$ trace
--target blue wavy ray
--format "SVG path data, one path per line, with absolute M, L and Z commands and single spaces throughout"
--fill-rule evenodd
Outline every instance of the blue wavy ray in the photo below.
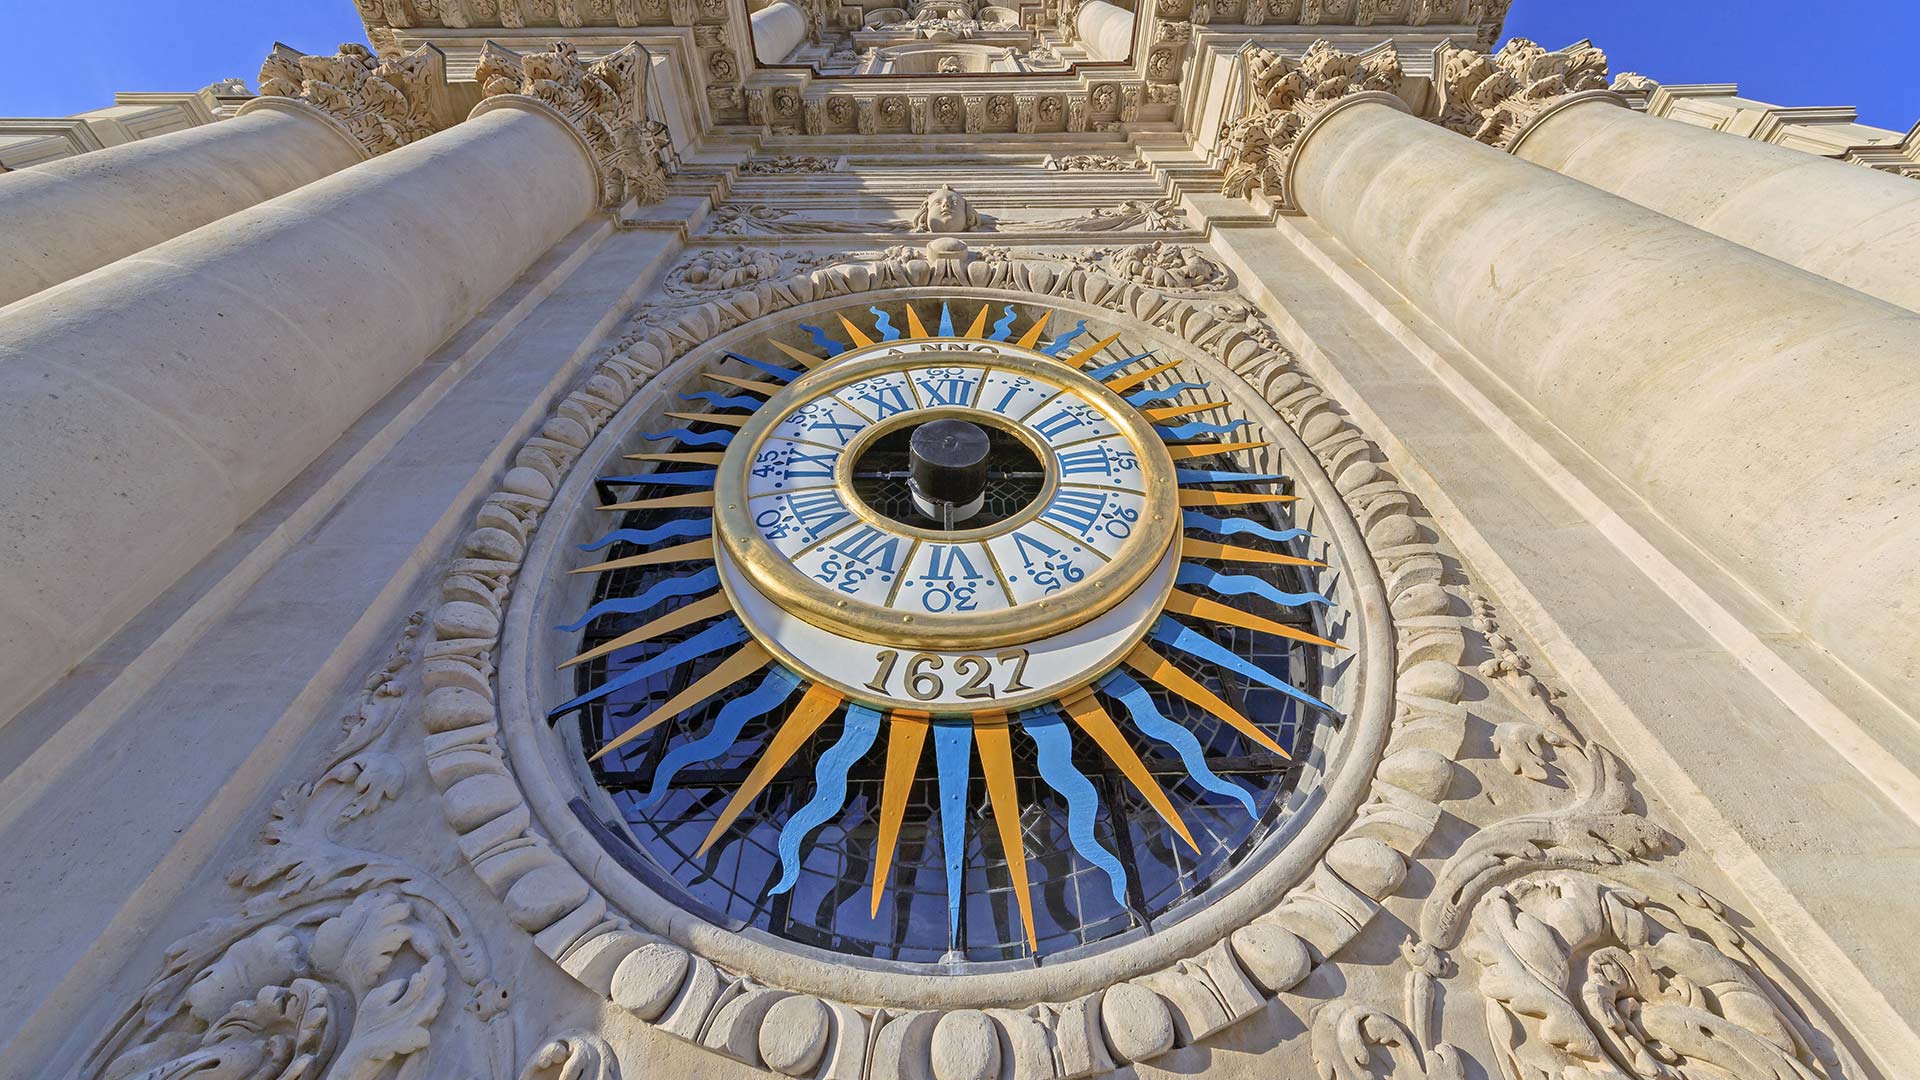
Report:
M 551 719 L 633 684 L 705 655 L 740 643 L 748 638 L 748 630 L 737 616 L 729 615 L 685 640 L 639 663 L 588 691 L 554 708 L 547 715 Z
M 1183 528 L 1206 531 L 1221 536 L 1248 534 L 1279 542 L 1312 535 L 1307 530 L 1298 528 L 1278 530 L 1251 520 L 1239 518 L 1217 518 L 1198 511 L 1183 512 Z
M 1256 595 L 1283 606 L 1296 607 L 1317 603 L 1324 605 L 1330 604 L 1330 600 L 1317 592 L 1284 592 L 1265 579 L 1257 576 L 1224 574 L 1211 568 L 1190 563 L 1183 563 L 1176 579 L 1177 585 L 1197 585 L 1226 596 Z
M 1126 396 L 1125 400 L 1136 407 L 1141 407 L 1175 398 L 1186 391 L 1208 389 L 1209 383 L 1184 381 L 1160 388 L 1147 388 Z
M 889 313 L 873 305 L 869 310 L 876 318 L 875 330 L 882 335 L 881 341 L 891 341 L 900 339 L 900 331 L 892 325 Z
M 1261 474 L 1237 472 L 1230 470 L 1213 470 L 1176 468 L 1176 481 L 1181 484 L 1234 483 L 1269 483 L 1287 479 L 1283 474 Z
M 1055 338 L 1048 346 L 1043 347 L 1040 351 L 1051 357 L 1058 357 L 1066 348 L 1071 341 L 1085 332 L 1087 325 L 1087 320 L 1080 320 L 1072 330 L 1065 334 Z
M 1152 639 L 1205 661 L 1230 669 L 1252 680 L 1333 716 L 1339 716 L 1331 707 L 1220 645 L 1212 639 L 1163 615 L 1159 617 L 1149 635 Z
M 799 328 L 809 333 L 815 346 L 827 350 L 829 358 L 847 350 L 847 346 L 831 338 L 819 327 L 803 323 L 799 323 Z
M 607 614 L 630 614 L 644 611 L 667 599 L 719 588 L 717 567 L 710 566 L 698 572 L 661 579 L 636 596 L 605 599 L 595 604 L 575 622 L 555 627 L 559 632 L 576 632 L 595 619 Z
M 1224 424 L 1197 422 L 1171 427 L 1156 425 L 1155 430 L 1163 439 L 1182 440 L 1205 434 L 1226 434 L 1251 424 L 1250 420 L 1242 418 Z
M 1204 749 L 1191 731 L 1166 717 L 1160 712 L 1148 690 L 1124 671 L 1114 670 L 1100 684 L 1101 689 L 1125 705 L 1135 724 L 1143 733 L 1174 748 L 1193 781 L 1202 789 L 1237 800 L 1250 815 L 1258 814 L 1253 799 L 1244 789 L 1214 773 L 1206 763 Z
M 682 539 L 712 536 L 713 518 L 707 517 L 677 519 L 649 529 L 617 529 L 589 543 L 577 545 L 577 549 L 584 552 L 598 551 L 617 542 L 624 542 L 642 546 L 670 539 Z
M 1048 706 L 1020 714 L 1020 724 L 1035 743 L 1037 754 L 1036 763 L 1043 781 L 1067 802 L 1069 838 L 1076 852 L 1089 862 L 1103 870 L 1108 877 L 1115 902 L 1125 908 L 1126 871 L 1118 859 L 1098 843 L 1094 829 L 1098 798 L 1092 783 L 1073 765 L 1071 737 L 1057 708 Z
M 709 730 L 698 738 L 670 749 L 658 762 L 648 791 L 640 800 L 640 807 L 649 809 L 665 798 L 677 773 L 689 765 L 710 761 L 723 755 L 738 739 L 746 724 L 780 706 L 801 683 L 800 678 L 776 663 L 756 688 L 727 702 L 714 719 Z
M 949 302 L 942 301 L 937 337 L 949 338 L 957 336 L 954 327 Z
M 693 393 L 677 395 L 682 400 L 698 400 L 707 402 L 711 407 L 718 409 L 742 409 L 750 411 L 755 410 L 765 403 L 760 398 L 743 395 L 726 395 L 713 391 L 699 391 Z
M 812 798 L 789 819 L 779 835 L 778 849 L 782 865 L 782 877 L 768 892 L 773 895 L 787 892 L 796 883 L 799 871 L 799 847 L 807 835 L 843 809 L 848 797 L 848 773 L 852 766 L 870 750 L 879 728 L 881 713 L 863 706 L 851 705 L 847 710 L 841 738 L 817 760 L 814 774 L 816 790 Z
M 678 470 L 598 477 L 601 482 L 611 484 L 657 484 L 675 486 L 712 487 L 718 470 Z
M 990 339 L 1004 342 L 1010 339 L 1012 324 L 1016 321 L 1017 317 L 1014 307 L 1010 304 L 1003 308 L 1003 317 L 994 324 L 994 333 L 990 335 Z
M 682 443 L 692 446 L 726 446 L 731 442 L 733 432 L 724 430 L 708 432 L 696 432 L 687 427 L 677 427 L 658 433 L 645 433 L 643 437 L 650 440 L 675 439 Z
M 962 897 L 967 809 L 967 790 L 971 766 L 972 725 L 970 719 L 959 722 L 934 722 L 934 734 L 943 849 L 948 892 L 950 948 L 958 946 L 958 926 Z
M 724 355 L 758 370 L 784 382 L 789 382 L 801 376 L 802 371 L 776 365 L 731 351 L 725 351 Z
M 1102 381 L 1118 373 L 1132 364 L 1141 360 L 1147 359 L 1156 355 L 1156 350 L 1150 350 L 1143 353 L 1130 356 L 1093 369 L 1087 373 L 1091 378 Z

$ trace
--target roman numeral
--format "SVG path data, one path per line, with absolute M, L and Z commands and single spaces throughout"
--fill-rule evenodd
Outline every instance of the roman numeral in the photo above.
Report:
M 965 404 L 971 395 L 974 381 L 964 378 L 948 377 L 935 380 L 922 380 L 917 383 L 928 394 L 931 406 L 956 406 Z
M 800 526 L 812 537 L 818 537 L 830 530 L 852 515 L 832 489 L 791 493 L 787 498 L 788 504 Z
M 840 455 L 830 451 L 818 454 L 805 452 L 800 446 L 793 446 L 786 473 L 787 479 L 812 478 L 831 478 L 834 474 L 835 466 Z
M 948 581 L 954 578 L 956 568 L 960 571 L 960 577 L 965 580 L 977 580 L 983 577 L 968 557 L 964 547 L 953 545 L 936 545 L 929 545 L 929 564 L 925 578 L 929 581 Z
M 871 526 L 863 526 L 846 538 L 832 546 L 832 550 L 854 561 L 884 572 L 893 572 L 902 539 L 885 533 Z
M 1084 537 L 1089 535 L 1097 524 L 1106 503 L 1106 496 L 1099 492 L 1082 491 L 1073 489 L 1061 489 L 1041 517 L 1060 525 Z
M 884 384 L 870 390 L 860 392 L 856 400 L 867 403 L 871 408 L 873 419 L 884 420 L 892 415 L 910 410 L 913 406 L 906 396 L 904 388 L 897 384 Z
M 1088 473 L 1098 473 L 1104 476 L 1110 476 L 1112 472 L 1112 465 L 1105 447 L 1096 446 L 1059 453 L 1059 460 L 1064 474 L 1069 475 Z
M 1084 423 L 1082 419 L 1066 408 L 1061 408 L 1043 420 L 1032 423 L 1032 427 L 1050 442 L 1056 441 L 1061 434 Z
M 846 445 L 852 434 L 856 434 L 866 426 L 860 422 L 844 423 L 837 420 L 832 412 L 823 410 L 818 416 L 805 421 L 806 431 L 811 432 L 832 431 L 841 446 Z
M 1059 549 L 1034 538 L 1022 531 L 1012 534 L 1016 549 L 1025 567 L 1032 568 L 1037 562 L 1043 565 L 1050 559 L 1059 554 Z M 1034 555 L 1034 551 L 1040 553 L 1037 560 Z

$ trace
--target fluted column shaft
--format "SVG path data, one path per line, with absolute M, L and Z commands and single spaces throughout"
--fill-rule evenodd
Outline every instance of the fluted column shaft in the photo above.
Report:
M 1912 310 L 1920 311 L 1920 183 L 1907 178 L 1633 111 L 1604 100 L 1573 101 L 1540 117 L 1514 148 L 1517 156 L 1799 267 Z
M 1076 15 L 1076 31 L 1089 56 L 1097 60 L 1125 60 L 1131 53 L 1135 26 L 1135 13 L 1105 0 L 1084 0 Z
M 804 9 L 792 0 L 774 0 L 774 2 L 750 15 L 751 34 L 756 57 L 763 63 L 773 64 L 782 63 L 793 51 L 807 40 L 809 32 L 809 17 Z
M 0 232 L 8 256 L 0 262 L 0 307 L 344 169 L 369 156 L 345 129 L 316 108 L 288 98 L 259 98 L 233 119 L 125 144 L 0 176 Z
M 586 219 L 601 197 L 596 165 L 582 140 L 555 111 L 528 98 L 489 98 L 467 122 L 115 263 L 107 269 L 0 310 L 0 527 L 0 723 L 37 695 L 211 551 L 549 247 Z
M 1460 136 L 1369 97 L 1349 100 L 1308 130 L 1294 160 L 1290 189 L 1300 206 L 1662 516 L 1814 639 L 1910 710 L 1920 705 L 1920 640 L 1911 627 L 1920 596 L 1920 433 L 1920 317 L 1623 199 Z

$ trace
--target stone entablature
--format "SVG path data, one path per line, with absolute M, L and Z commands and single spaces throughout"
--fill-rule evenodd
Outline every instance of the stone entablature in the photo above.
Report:
M 1900 175 L 1920 178 L 1920 123 L 1905 133 L 1858 123 L 1855 109 L 1848 107 L 1795 107 L 1781 106 L 1742 97 L 1736 84 L 1664 84 L 1635 73 L 1620 73 L 1611 88 L 1647 114 Z

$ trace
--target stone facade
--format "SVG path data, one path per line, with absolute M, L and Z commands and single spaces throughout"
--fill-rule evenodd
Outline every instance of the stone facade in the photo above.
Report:
M 108 139 L 95 115 L 64 122 L 65 149 L 0 135 L 0 225 L 28 254 L 0 276 L 0 512 L 12 558 L 0 577 L 0 911 L 14 976 L 0 996 L 0 1074 L 81 1078 L 792 1076 L 850 1080 L 1135 1076 L 1892 1080 L 1920 1059 L 1920 983 L 1905 960 L 1920 871 L 1920 642 L 1908 625 L 1920 595 L 1920 377 L 1920 200 L 1911 135 L 1611 71 L 1599 46 L 1498 42 L 1507 4 L 1468 0 L 1051 0 L 1035 6 L 705 0 L 361 0 L 370 47 L 266 56 L 255 97 L 224 84 L 174 103 L 191 120 Z M 1186 903 L 1084 947 L 1002 961 L 889 962 L 704 909 L 622 829 L 628 806 L 577 725 L 548 716 L 575 685 L 557 627 L 605 597 L 573 569 L 606 526 L 607 483 L 665 430 L 801 373 L 747 358 L 770 347 L 808 366 L 807 342 L 1001 341 L 1028 318 L 1021 348 L 1078 349 L 1166 424 L 1231 433 L 1234 470 L 1285 476 L 1310 626 L 1345 649 L 1315 671 L 1335 719 L 1302 738 L 1291 802 Z M 681 443 L 688 460 L 717 465 L 724 430 Z

